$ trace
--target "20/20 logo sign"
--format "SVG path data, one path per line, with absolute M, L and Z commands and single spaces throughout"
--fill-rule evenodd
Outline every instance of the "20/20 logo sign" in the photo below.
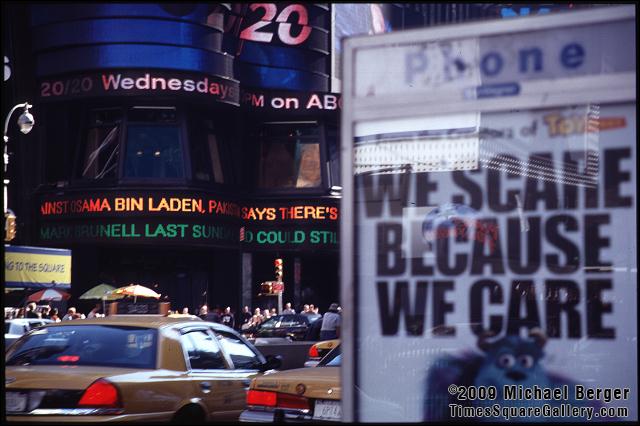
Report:
M 259 14 L 261 9 L 264 13 L 257 18 L 257 22 L 251 24 L 241 31 L 240 36 L 241 39 L 258 42 L 269 43 L 273 40 L 274 33 L 271 26 L 275 17 L 278 38 L 285 44 L 290 45 L 298 45 L 306 41 L 311 33 L 312 28 L 308 24 L 309 20 L 308 16 L 308 12 L 305 6 L 298 4 L 291 4 L 287 6 L 278 14 L 277 6 L 273 3 L 254 3 L 250 5 L 250 10 Z M 293 35 L 293 23 L 287 21 L 293 14 L 297 15 L 297 26 L 302 27 L 297 35 Z M 254 21 L 251 18 L 249 22 Z

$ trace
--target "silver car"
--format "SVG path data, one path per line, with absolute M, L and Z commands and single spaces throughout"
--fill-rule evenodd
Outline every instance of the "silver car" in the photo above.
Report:
M 5 349 L 9 348 L 17 339 L 31 330 L 36 328 L 54 322 L 50 319 L 30 318 L 17 318 L 15 319 L 5 319 Z

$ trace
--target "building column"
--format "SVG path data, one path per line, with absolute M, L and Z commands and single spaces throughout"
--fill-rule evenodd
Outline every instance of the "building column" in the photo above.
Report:
M 253 279 L 252 268 L 252 253 L 241 253 L 242 273 L 242 280 L 241 303 L 242 307 L 247 306 L 251 309 L 253 309 L 253 303 L 252 305 L 253 296 L 252 291 L 253 287 L 252 283 Z
M 301 272 L 302 266 L 300 257 L 295 256 L 294 261 L 294 271 L 293 276 L 294 280 L 294 306 L 298 306 L 303 304 L 301 297 Z

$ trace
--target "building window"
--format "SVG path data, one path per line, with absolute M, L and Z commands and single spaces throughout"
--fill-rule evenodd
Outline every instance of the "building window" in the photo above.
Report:
M 259 136 L 260 142 L 257 187 L 263 189 L 310 188 L 319 188 L 322 183 L 320 146 L 321 138 L 321 130 L 317 123 L 264 123 Z
M 95 110 L 90 113 L 89 123 L 89 127 L 87 131 L 83 155 L 82 167 L 80 171 L 81 178 L 86 179 L 98 179 L 115 178 L 117 174 L 118 159 L 119 153 L 119 134 L 121 130 L 122 122 L 122 110 L 116 108 L 114 109 L 105 109 Z
M 219 183 L 224 183 L 225 181 L 220 153 L 219 141 L 215 131 L 213 121 L 209 119 L 204 119 L 201 127 L 197 125 L 195 135 L 191 142 L 192 165 L 194 178 L 196 180 Z M 201 128 L 205 131 L 200 133 Z
M 126 137 L 126 146 L 124 170 L 123 178 L 153 178 L 160 179 L 183 178 L 185 174 L 181 136 L 181 129 L 177 121 L 175 108 L 161 108 L 133 107 L 129 113 Z
M 340 156 L 338 130 L 337 126 L 331 125 L 326 126 L 326 137 L 329 156 L 330 186 L 341 186 L 340 165 Z

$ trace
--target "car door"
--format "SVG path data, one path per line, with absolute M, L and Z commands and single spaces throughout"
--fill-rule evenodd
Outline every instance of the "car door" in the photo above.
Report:
M 194 398 L 199 398 L 206 406 L 210 420 L 219 420 L 233 418 L 233 412 L 228 405 L 229 396 L 231 392 L 232 382 L 229 377 L 230 366 L 219 345 L 216 338 L 206 327 L 182 330 L 181 342 L 188 359 L 188 376 Z
M 230 392 L 227 402 L 232 409 L 238 411 L 238 416 L 246 406 L 246 395 L 252 378 L 259 374 L 265 362 L 264 357 L 258 353 L 256 349 L 250 346 L 238 336 L 229 332 L 217 330 L 212 330 L 224 352 L 231 367 L 229 374 L 230 386 Z

